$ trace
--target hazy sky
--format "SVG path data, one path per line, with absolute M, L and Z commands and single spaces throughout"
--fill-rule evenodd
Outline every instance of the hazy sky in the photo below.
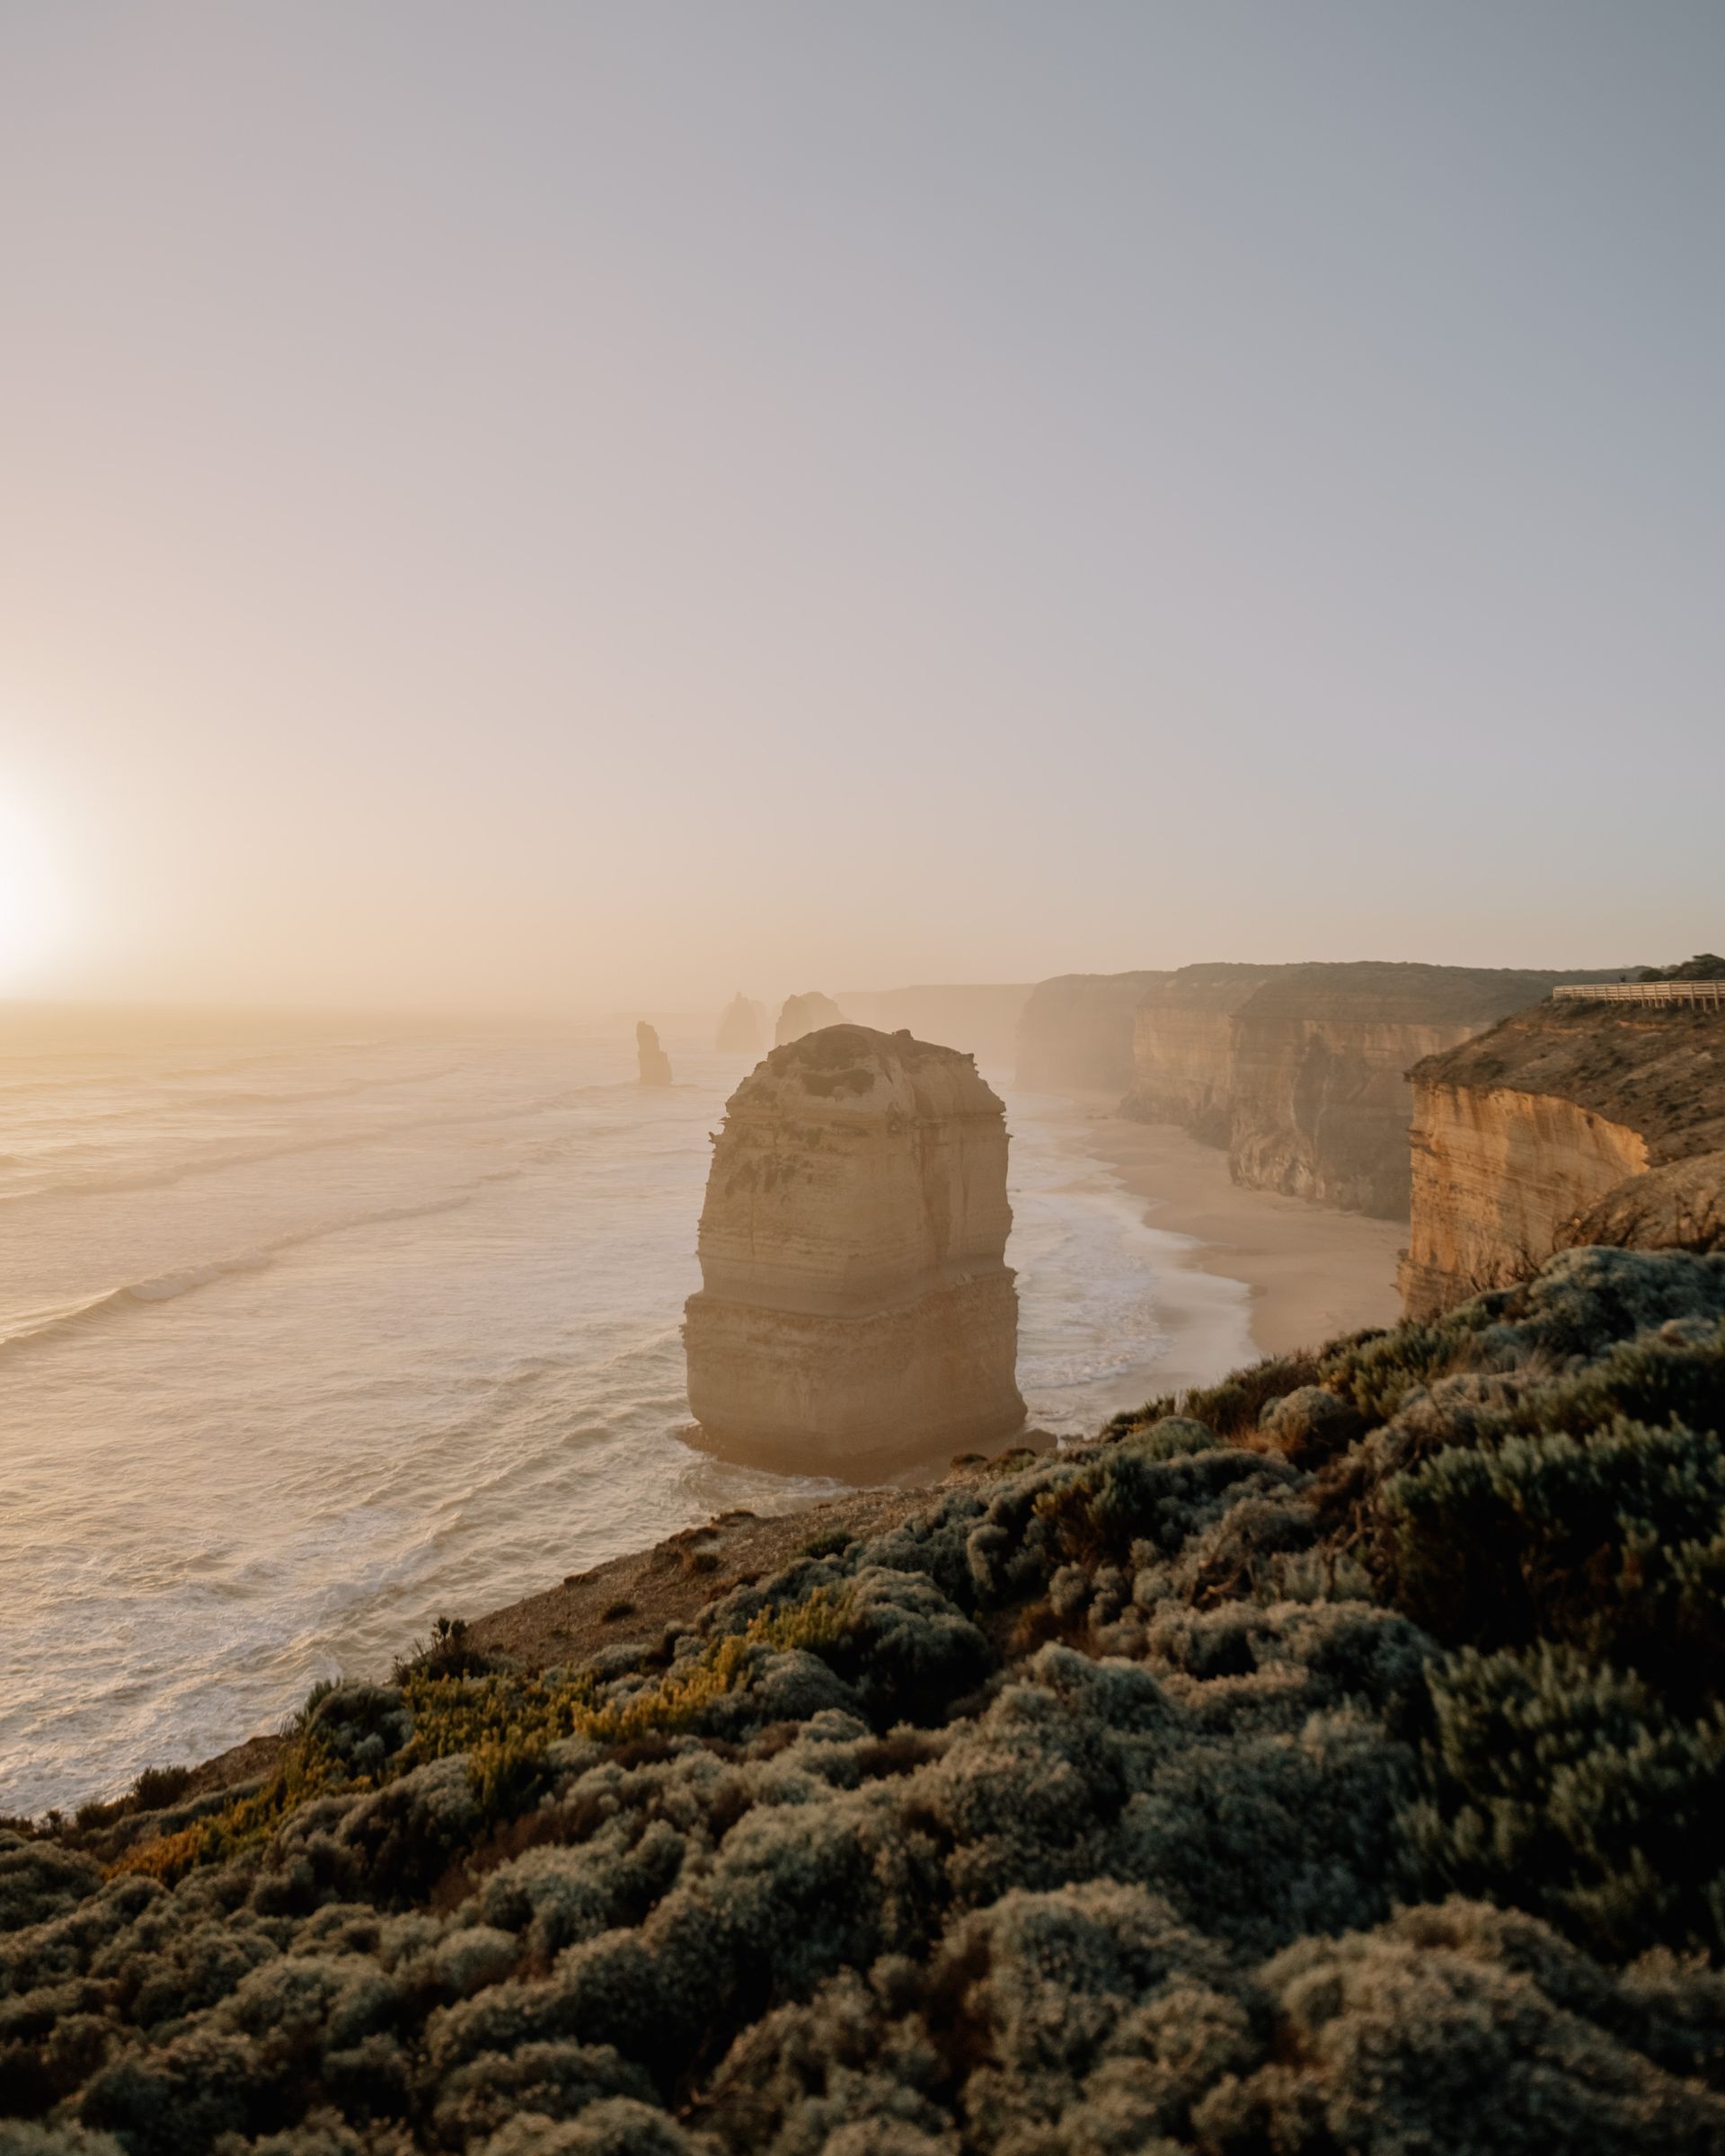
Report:
M 1560 964 L 1677 956 L 1725 937 L 1725 8 L 1715 0 L 1258 1 L 767 0 L 0 0 L 0 987 L 57 994 L 667 1006 L 728 994 L 1239 959 L 1370 956 Z

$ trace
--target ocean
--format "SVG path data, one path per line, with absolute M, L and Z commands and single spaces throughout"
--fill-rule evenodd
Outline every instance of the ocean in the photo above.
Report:
M 699 1280 L 694 1243 L 712 1133 L 748 1062 L 668 1031 L 674 1087 L 640 1088 L 629 1028 L 47 1013 L 7 1024 L 0 1058 L 0 1812 L 34 1813 L 119 1792 L 147 1764 L 191 1763 L 284 1719 L 322 1676 L 383 1674 L 440 1613 L 473 1616 L 738 1505 L 765 1514 L 803 1507 L 840 1485 L 730 1466 L 690 1447 L 678 1321 Z M 1084 1147 L 1081 1111 L 987 1074 L 1007 1100 L 1023 1390 L 1034 1424 L 1072 1434 L 1152 1393 L 1165 1338 L 1158 1292 L 1174 1247 Z

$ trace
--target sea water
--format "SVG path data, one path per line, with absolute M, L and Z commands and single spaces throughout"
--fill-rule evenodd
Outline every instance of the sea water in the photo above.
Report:
M 690 1446 L 679 1330 L 712 1133 L 748 1062 L 668 1031 L 677 1083 L 642 1089 L 629 1028 L 49 1015 L 6 1028 L 0 1076 L 0 1811 L 33 1813 L 118 1792 L 146 1765 L 195 1762 L 283 1719 L 320 1676 L 380 1674 L 443 1612 L 473 1616 L 738 1505 L 765 1514 L 803 1507 L 842 1486 L 727 1465 Z M 1019 1093 L 992 1072 L 1007 1100 L 1021 1314 L 1020 1382 L 1034 1424 L 1080 1432 L 1155 1389 L 1159 1277 L 1172 1248 L 1084 1147 L 1072 1104 Z

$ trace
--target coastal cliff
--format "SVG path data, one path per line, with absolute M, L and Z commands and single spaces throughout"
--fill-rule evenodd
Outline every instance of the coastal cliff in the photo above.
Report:
M 1226 1148 L 1230 1139 L 1233 1086 L 1233 1024 L 1234 1014 L 1270 975 L 1272 968 L 1233 964 L 1203 964 L 1183 968 L 1145 993 L 1135 1013 L 1131 1082 L 1121 1112 L 1142 1121 L 1176 1123 L 1207 1144 Z
M 1704 1240 L 1725 1196 L 1725 1012 L 1585 1003 L 1544 1003 L 1450 1051 L 1424 1060 L 1413 1069 L 1411 1242 L 1400 1281 L 1408 1314 L 1423 1317 L 1481 1289 L 1528 1272 L 1558 1247 L 1586 1241 L 1653 1246 Z
M 1126 1090 L 1132 1083 L 1134 1028 L 1137 1008 L 1147 994 L 1174 977 L 1167 972 L 1146 971 L 1107 975 L 1073 975 L 1052 977 L 1035 985 L 1024 1005 L 1017 1030 L 1015 1079 L 1020 1087 L 1047 1090 Z
M 1174 1121 L 1209 1143 L 1226 1145 L 1234 1182 L 1387 1219 L 1407 1217 L 1410 1187 L 1407 1134 L 1413 1098 L 1404 1074 L 1411 1064 L 1459 1044 L 1549 991 L 1556 981 L 1597 976 L 1366 962 L 1258 968 L 1214 965 L 1183 968 L 1145 994 L 1135 1017 L 1133 1079 L 1122 1110 L 1146 1121 Z
M 1004 1255 L 1012 1216 L 1005 1192 L 1007 1141 L 1002 1104 L 965 1055 L 898 1034 L 839 1024 L 774 1050 L 732 1095 L 714 1149 L 698 1237 L 703 1287 L 686 1305 L 690 1408 L 709 1440 L 729 1456 L 805 1473 L 872 1471 L 1011 1434 L 1024 1419 L 1015 1382 L 1017 1296 Z

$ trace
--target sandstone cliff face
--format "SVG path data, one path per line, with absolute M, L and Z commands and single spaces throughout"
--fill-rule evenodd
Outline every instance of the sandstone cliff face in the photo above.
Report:
M 710 1441 L 729 1456 L 792 1471 L 851 1478 L 1009 1436 L 1024 1419 L 1015 1380 L 1017 1296 L 1004 1254 L 1012 1217 L 1005 1189 L 1007 1141 L 1002 1104 L 966 1056 L 898 1035 L 840 1024 L 775 1049 L 734 1093 L 715 1145 L 698 1237 L 703 1286 L 685 1308 L 690 1407 Z
M 721 1015 L 715 1036 L 715 1048 L 721 1052 L 758 1056 L 765 1047 L 765 1011 L 763 1006 L 748 998 L 739 990 Z
M 1134 1026 L 1137 1009 L 1146 994 L 1172 978 L 1169 972 L 1152 972 L 1055 976 L 1036 985 L 1024 1005 L 1017 1031 L 1016 1083 L 1026 1088 L 1124 1091 L 1132 1084 Z
M 1558 1247 L 1595 1240 L 1638 1247 L 1715 1247 L 1725 1209 L 1725 1012 L 1544 1003 L 1413 1070 L 1412 1197 L 1410 1245 L 1401 1280 L 1408 1314 L 1420 1317 L 1533 1269 Z
M 640 1083 L 650 1086 L 668 1086 L 672 1082 L 671 1065 L 659 1043 L 656 1029 L 650 1022 L 643 1021 L 638 1022 L 636 1031 Z
M 1199 965 L 1181 969 L 1145 994 L 1134 1018 L 1132 1086 L 1122 1104 L 1122 1112 L 1145 1121 L 1177 1123 L 1204 1142 L 1224 1147 L 1229 1144 L 1232 1117 L 1234 1015 L 1269 976 L 1269 968 L 1236 965 Z
M 813 1030 L 845 1022 L 844 1014 L 831 998 L 818 991 L 789 996 L 781 1008 L 775 1032 L 775 1046 L 786 1046 Z
M 1407 1134 L 1413 1100 L 1404 1074 L 1411 1064 L 1466 1039 L 1573 976 L 1364 962 L 1269 968 L 1205 966 L 1184 968 L 1146 994 L 1136 1015 L 1133 1082 L 1122 1110 L 1146 1119 L 1177 1121 L 1199 1136 L 1227 1147 L 1235 1182 L 1386 1218 L 1406 1217 L 1411 1188 Z

